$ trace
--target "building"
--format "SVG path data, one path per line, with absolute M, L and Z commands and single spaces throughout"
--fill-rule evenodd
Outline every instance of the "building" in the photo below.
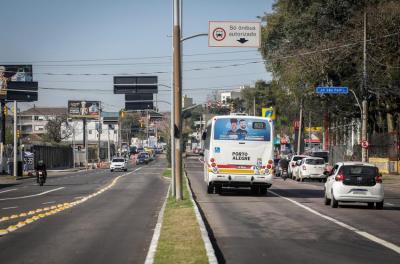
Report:
M 191 98 L 186 95 L 182 97 L 182 108 L 186 108 L 194 105 L 193 102 L 193 98 Z
M 63 116 L 67 116 L 67 108 L 63 107 L 37 107 L 34 107 L 26 110 L 19 113 L 17 126 L 21 129 L 21 136 L 28 139 L 28 141 L 34 140 L 39 138 L 43 136 L 46 132 L 46 126 L 49 120 L 51 120 L 57 117 Z
M 221 92 L 220 95 L 220 99 L 223 106 L 227 106 L 229 105 L 228 101 L 231 100 L 239 98 L 241 98 L 241 92 L 239 91 L 230 91 L 228 92 Z

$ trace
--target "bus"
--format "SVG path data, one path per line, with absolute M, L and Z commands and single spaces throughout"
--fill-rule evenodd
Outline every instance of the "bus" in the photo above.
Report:
M 215 116 L 207 122 L 206 130 L 203 133 L 202 138 L 204 141 L 204 180 L 207 185 L 207 193 L 220 193 L 222 189 L 227 187 L 238 188 L 245 187 L 250 188 L 253 193 L 259 195 L 266 194 L 268 188 L 272 186 L 273 170 L 273 123 L 267 119 L 262 117 L 250 116 L 227 115 L 225 116 Z

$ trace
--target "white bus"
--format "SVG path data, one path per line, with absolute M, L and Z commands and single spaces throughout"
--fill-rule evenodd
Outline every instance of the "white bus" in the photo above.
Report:
M 273 124 L 265 118 L 253 116 L 230 116 L 216 116 L 209 120 L 205 131 L 202 137 L 204 141 L 204 179 L 207 185 L 207 193 L 220 193 L 223 187 L 249 187 L 254 194 L 265 194 L 268 188 L 272 185 L 273 171 Z

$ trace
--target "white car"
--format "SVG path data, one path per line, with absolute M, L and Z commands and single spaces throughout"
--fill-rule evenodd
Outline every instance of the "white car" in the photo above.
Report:
M 302 159 L 297 162 L 297 166 L 293 169 L 294 171 L 293 176 L 294 174 L 294 179 L 298 181 L 304 181 L 305 178 L 316 179 L 323 180 L 326 176 L 322 173 L 324 173 L 325 167 L 325 162 L 323 158 L 308 157 Z
M 113 172 L 115 170 L 127 171 L 127 162 L 123 157 L 119 157 L 117 158 L 113 158 L 110 165 L 110 171 Z
M 306 157 L 305 155 L 293 155 L 290 160 L 289 163 L 288 169 L 288 173 L 290 178 L 294 179 L 293 171 L 296 167 L 296 163 L 297 161 L 302 159 Z
M 367 203 L 369 208 L 373 208 L 375 203 L 377 209 L 382 209 L 384 202 L 384 191 L 382 181 L 382 177 L 377 167 L 373 164 L 360 162 L 338 162 L 334 167 L 325 184 L 325 204 L 330 205 L 334 208 L 338 207 L 339 202 L 356 202 Z

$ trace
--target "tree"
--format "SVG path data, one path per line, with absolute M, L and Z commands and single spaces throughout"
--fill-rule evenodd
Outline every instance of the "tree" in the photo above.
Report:
M 72 131 L 69 126 L 67 121 L 67 117 L 68 116 L 65 115 L 61 116 L 57 116 L 52 119 L 49 120 L 45 127 L 47 132 L 46 133 L 44 137 L 47 141 L 58 143 L 72 135 Z M 62 129 L 65 128 L 64 130 Z

